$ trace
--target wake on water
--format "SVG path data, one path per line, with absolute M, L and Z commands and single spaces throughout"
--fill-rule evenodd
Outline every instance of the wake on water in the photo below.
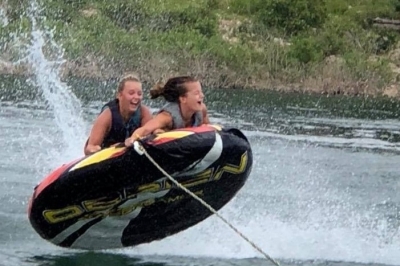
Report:
M 291 209 L 285 220 L 278 216 L 280 212 L 270 211 L 276 208 L 288 208 L 279 201 L 271 202 L 267 198 L 272 192 L 268 192 L 268 185 L 273 185 L 271 180 L 279 179 L 282 195 L 294 193 L 290 188 L 290 177 L 301 175 L 308 187 L 303 190 L 297 188 L 295 191 L 300 194 L 314 189 L 320 193 L 330 193 L 331 199 L 344 194 L 332 195 L 332 192 L 321 191 L 323 177 L 324 171 L 315 166 L 314 168 L 305 168 L 293 159 L 286 167 L 288 172 L 281 171 L 282 166 L 281 162 L 265 163 L 266 158 L 274 157 L 277 152 L 287 149 L 288 142 L 278 141 L 273 150 L 259 140 L 263 133 L 255 132 L 246 132 L 253 144 L 255 156 L 252 176 L 237 196 L 220 213 L 236 226 L 253 241 L 274 258 L 304 260 L 349 261 L 353 262 L 398 264 L 400 260 L 400 242 L 398 232 L 391 230 L 389 225 L 382 222 L 375 224 L 373 228 L 360 225 L 359 221 L 375 217 L 362 217 L 363 213 L 359 215 L 352 204 L 346 204 L 351 198 L 343 198 L 338 201 L 345 204 L 332 206 L 321 206 L 316 203 L 311 207 L 314 211 L 308 213 L 306 222 L 302 223 L 290 218 L 302 210 Z M 36 144 L 30 148 L 37 151 L 40 146 L 46 146 L 45 154 L 39 154 L 37 166 L 38 176 L 45 176 L 49 170 L 82 155 L 82 147 L 87 135 L 89 124 L 84 120 L 80 101 L 71 91 L 67 84 L 61 81 L 59 73 L 60 67 L 64 62 L 62 48 L 53 40 L 53 31 L 41 27 L 38 4 L 33 0 L 27 13 L 32 24 L 30 41 L 20 62 L 25 62 L 32 66 L 33 75 L 30 80 L 40 91 L 52 118 L 45 123 L 49 126 L 40 132 L 31 132 L 23 145 L 28 146 Z M 239 258 L 260 257 L 257 252 L 215 217 L 211 217 L 198 225 L 164 240 L 115 252 L 131 255 L 170 255 L 179 256 Z M 380 234 L 386 234 L 391 234 L 390 241 L 382 241 Z M 51 59 L 44 55 L 44 51 L 52 51 Z M 325 222 L 320 220 L 328 214 L 332 215 Z M 305 144 L 301 149 L 312 149 Z M 3 24 L 5 20 L 0 12 Z M 269 135 L 274 138 L 279 136 Z M 46 165 L 45 170 L 42 165 Z

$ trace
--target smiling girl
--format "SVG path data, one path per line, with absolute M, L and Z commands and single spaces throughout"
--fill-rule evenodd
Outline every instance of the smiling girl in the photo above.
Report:
M 135 140 L 139 138 L 160 130 L 165 131 L 187 127 L 195 127 L 200 126 L 203 124 L 208 124 L 209 120 L 206 107 L 203 101 L 204 100 L 204 96 L 200 82 L 196 78 L 189 76 L 182 76 L 169 79 L 164 86 L 160 83 L 156 84 L 150 92 L 152 100 L 162 95 L 168 103 L 162 107 L 158 114 L 143 126 L 135 130 L 129 139 L 124 142 L 126 146 L 132 145 Z
M 117 90 L 117 97 L 103 106 L 102 111 L 95 121 L 92 128 L 88 141 L 86 143 L 84 150 L 85 155 L 88 155 L 120 142 L 124 142 L 135 130 L 150 120 L 152 116 L 149 108 L 141 103 L 143 96 L 142 85 L 138 77 L 132 74 L 124 77 L 122 79 L 119 83 Z

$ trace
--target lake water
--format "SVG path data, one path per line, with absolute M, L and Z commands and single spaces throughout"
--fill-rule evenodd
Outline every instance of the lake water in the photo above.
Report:
M 400 188 L 399 170 L 400 150 L 399 138 L 400 128 L 397 103 L 393 101 L 349 98 L 333 98 L 253 91 L 205 89 L 212 122 L 242 129 L 251 141 L 254 155 L 254 166 L 248 181 L 236 197 L 221 210 L 221 214 L 272 257 L 284 265 L 400 265 L 400 248 L 399 217 L 400 198 L 397 192 Z M 111 97 L 116 85 L 112 81 L 105 83 L 70 81 L 69 85 L 50 79 L 27 83 L 22 79 L 4 76 L 0 78 L 2 94 L 0 105 L 0 143 L 2 143 L 0 169 L 1 206 L 0 211 L 0 265 L 79 265 L 271 265 L 247 243 L 214 216 L 183 232 L 160 241 L 126 249 L 96 252 L 72 251 L 56 247 L 40 238 L 31 227 L 26 215 L 27 201 L 35 185 L 55 167 L 82 155 L 82 149 L 92 122 L 103 102 Z M 162 103 L 145 99 L 146 103 L 156 110 Z

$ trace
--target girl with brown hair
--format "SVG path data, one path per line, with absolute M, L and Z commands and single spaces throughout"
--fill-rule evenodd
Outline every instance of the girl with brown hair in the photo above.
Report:
M 209 119 L 204 101 L 204 96 L 200 82 L 196 78 L 189 76 L 179 76 L 168 80 L 165 85 L 158 82 L 150 92 L 151 99 L 154 99 L 160 96 L 163 96 L 167 102 L 155 116 L 143 126 L 135 130 L 129 139 L 124 142 L 126 146 L 132 145 L 135 140 L 154 132 L 167 131 L 180 128 L 201 126 L 203 124 L 209 124 Z

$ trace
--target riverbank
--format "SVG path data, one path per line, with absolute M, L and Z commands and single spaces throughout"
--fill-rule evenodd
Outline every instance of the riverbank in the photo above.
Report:
M 284 80 L 270 78 L 256 79 L 251 76 L 247 78 L 243 78 L 238 74 L 234 72 L 230 72 L 228 77 L 225 69 L 206 68 L 203 72 L 197 69 L 190 71 L 186 69 L 178 69 L 174 71 L 165 72 L 162 66 L 156 63 L 148 63 L 139 68 L 125 69 L 119 69 L 118 66 L 108 66 L 93 59 L 92 61 L 87 60 L 83 63 L 79 61 L 66 61 L 60 68 L 60 74 L 61 80 L 65 80 L 69 78 L 91 79 L 99 81 L 103 81 L 113 79 L 118 79 L 124 73 L 133 72 L 138 73 L 143 81 L 148 84 L 152 84 L 161 78 L 165 79 L 171 76 L 176 75 L 189 74 L 198 76 L 202 82 L 204 86 L 218 88 L 240 89 L 247 88 L 265 90 L 273 90 L 281 92 L 291 92 L 315 94 L 332 95 L 368 96 L 377 97 L 381 96 L 400 99 L 400 87 L 397 81 L 385 83 L 381 87 L 377 87 L 380 80 L 357 80 L 349 78 L 345 70 L 336 65 L 334 66 L 327 64 L 320 69 L 322 74 L 317 76 L 310 76 L 296 82 L 290 83 Z M 30 76 L 31 72 L 30 66 L 22 64 L 15 64 L 11 62 L 0 61 L 0 75 Z M 208 63 L 196 61 L 197 66 Z
M 334 95 L 386 96 L 400 98 L 400 89 L 398 84 L 400 69 L 400 49 L 398 31 L 395 20 L 385 21 L 377 17 L 384 17 L 395 19 L 399 16 L 395 5 L 389 1 L 377 4 L 372 1 L 355 1 L 352 7 L 344 1 L 330 2 L 301 0 L 293 4 L 290 0 L 270 1 L 254 1 L 250 4 L 244 0 L 234 0 L 214 1 L 210 0 L 194 1 L 168 0 L 161 2 L 153 0 L 143 1 L 121 1 L 117 4 L 98 1 L 84 1 L 71 5 L 58 1 L 43 0 L 41 4 L 44 8 L 41 14 L 26 1 L 15 7 L 11 1 L 4 9 L 7 16 L 7 25 L 0 30 L 3 37 L 0 73 L 6 74 L 29 75 L 29 66 L 22 63 L 16 64 L 20 47 L 14 44 L 22 41 L 32 29 L 31 17 L 21 13 L 24 9 L 27 14 L 34 14 L 44 32 L 52 27 L 53 38 L 65 48 L 64 62 L 60 69 L 62 78 L 73 77 L 106 80 L 120 77 L 124 72 L 136 71 L 144 81 L 150 84 L 173 75 L 190 74 L 198 76 L 205 86 L 223 88 L 250 88 Z M 45 52 L 52 56 L 52 50 L 44 47 Z M 17 39 L 10 33 L 18 33 L 22 37 Z

